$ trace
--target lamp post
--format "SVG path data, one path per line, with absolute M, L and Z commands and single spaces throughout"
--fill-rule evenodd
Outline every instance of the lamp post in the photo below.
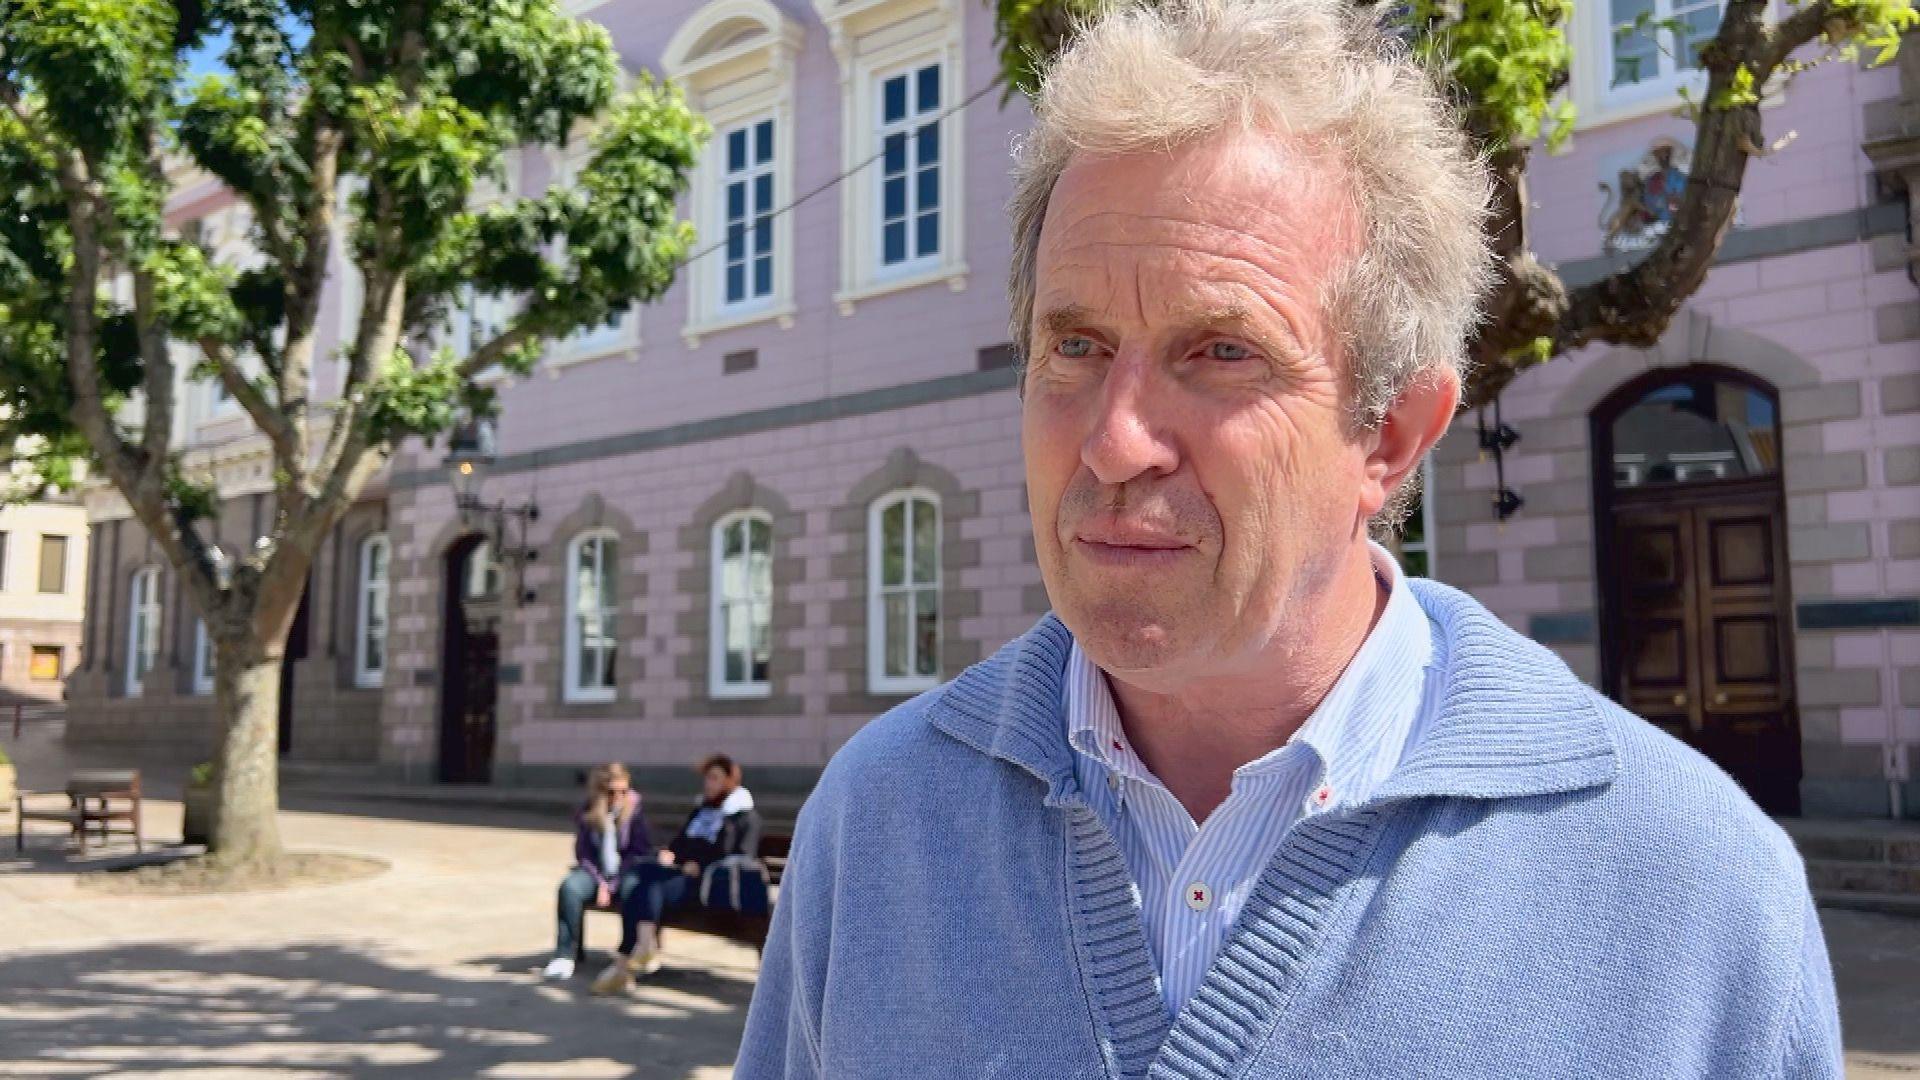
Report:
M 498 559 L 513 568 L 515 585 L 520 589 L 519 603 L 523 605 L 533 598 L 533 591 L 522 587 L 524 565 L 537 557 L 537 551 L 527 543 L 528 525 L 539 518 L 538 506 L 530 500 L 518 506 L 485 502 L 481 494 L 487 474 L 496 459 L 495 427 L 490 417 L 474 416 L 457 426 L 452 433 L 445 462 L 457 512 L 463 523 L 482 530 L 488 538 Z M 509 517 L 517 522 L 517 544 L 509 545 L 506 538 L 506 522 Z

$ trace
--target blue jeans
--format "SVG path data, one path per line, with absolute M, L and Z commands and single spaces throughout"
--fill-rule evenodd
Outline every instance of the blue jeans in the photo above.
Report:
M 679 866 L 663 866 L 656 863 L 646 863 L 635 868 L 636 888 L 622 892 L 621 905 L 623 932 L 620 953 L 630 955 L 637 942 L 637 927 L 644 922 L 658 926 L 665 912 L 688 903 L 698 903 L 699 879 L 685 874 Z
M 557 908 L 558 922 L 555 958 L 574 958 L 584 949 L 583 926 L 585 909 L 596 898 L 599 882 L 583 868 L 575 867 L 566 876 L 559 887 Z M 616 898 L 623 908 L 626 900 L 639 885 L 642 866 L 627 869 L 620 877 L 616 889 Z

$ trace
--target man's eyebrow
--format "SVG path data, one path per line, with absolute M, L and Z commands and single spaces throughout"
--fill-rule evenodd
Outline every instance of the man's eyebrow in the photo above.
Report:
M 1064 333 L 1096 323 L 1098 320 L 1090 309 L 1077 305 L 1069 305 L 1052 309 L 1043 314 L 1038 321 L 1042 328 L 1051 333 Z
M 1230 332 L 1250 339 L 1270 350 L 1275 350 L 1289 356 L 1297 356 L 1305 353 L 1304 345 L 1291 324 L 1282 319 L 1276 327 L 1256 321 L 1250 308 L 1236 304 L 1176 313 L 1173 321 L 1192 328 L 1218 332 Z

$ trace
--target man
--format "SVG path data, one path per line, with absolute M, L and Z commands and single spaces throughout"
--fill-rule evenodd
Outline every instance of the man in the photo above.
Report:
M 1019 163 L 1012 306 L 1023 353 L 1023 437 L 1037 556 L 1055 613 L 991 659 L 871 723 L 836 756 L 802 815 L 736 1075 L 758 1077 L 1838 1077 L 1838 1023 L 1822 937 L 1794 849 L 1725 776 L 1693 752 L 1584 687 L 1554 658 L 1454 590 L 1404 578 L 1367 532 L 1448 424 L 1459 398 L 1459 362 L 1490 263 L 1480 235 L 1488 186 L 1431 83 L 1344 0 L 1179 0 L 1160 11 L 1123 11 L 1088 29 L 1050 71 Z

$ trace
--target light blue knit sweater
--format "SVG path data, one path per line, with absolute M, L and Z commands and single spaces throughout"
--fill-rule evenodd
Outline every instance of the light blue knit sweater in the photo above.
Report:
M 835 756 L 801 816 L 736 1073 L 739 1078 L 1132 1077 L 1840 1077 L 1840 1038 L 1828 960 L 1799 859 L 1785 837 L 1712 763 L 1581 685 L 1552 654 L 1513 632 L 1461 592 L 1415 581 L 1446 670 L 1441 715 L 1369 803 L 1302 820 L 1267 867 L 1202 987 L 1171 1023 L 1157 991 L 1135 892 L 1117 848 L 1077 791 L 1059 691 L 1070 635 L 1052 616 L 961 677 L 876 719 Z

